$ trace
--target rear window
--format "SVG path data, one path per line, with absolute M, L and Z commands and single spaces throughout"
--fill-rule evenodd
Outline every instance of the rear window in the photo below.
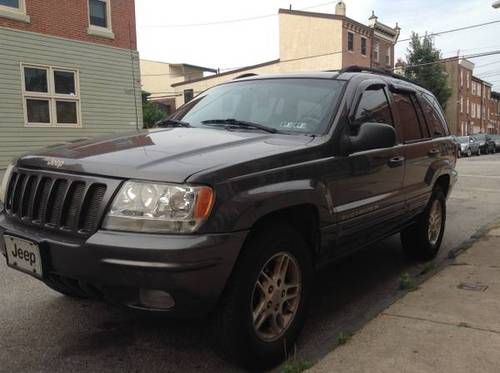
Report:
M 281 131 L 314 134 L 323 134 L 328 127 L 346 82 L 340 80 L 291 78 L 289 79 L 267 79 L 233 82 L 212 88 L 199 95 L 173 115 L 172 119 L 182 120 L 195 127 L 214 128 L 205 126 L 202 122 L 218 119 L 233 119 L 256 123 Z
M 409 142 L 419 140 L 424 138 L 415 107 L 414 102 L 412 95 L 408 94 L 398 93 L 394 93 L 393 97 L 396 109 L 398 113 L 400 125 L 404 142 Z
M 430 133 L 432 137 L 440 137 L 449 135 L 448 128 L 440 105 L 434 97 L 428 94 L 423 94 L 421 102 L 424 113 Z

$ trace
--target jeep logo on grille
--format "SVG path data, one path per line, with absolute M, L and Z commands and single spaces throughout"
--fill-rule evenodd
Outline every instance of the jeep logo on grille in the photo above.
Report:
M 53 158 L 48 158 L 46 159 L 47 163 L 47 166 L 51 167 L 60 168 L 64 165 L 64 161 L 59 159 Z

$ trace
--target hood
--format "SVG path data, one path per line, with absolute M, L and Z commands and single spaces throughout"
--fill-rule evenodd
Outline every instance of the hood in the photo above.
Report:
M 124 135 L 85 141 L 47 148 L 36 153 L 32 153 L 22 156 L 17 162 L 18 166 L 114 177 L 129 179 L 141 179 L 182 183 L 191 175 L 212 168 L 223 168 L 250 161 L 257 158 L 262 158 L 304 147 L 311 141 L 311 137 L 271 134 L 249 131 L 229 131 L 221 129 L 187 128 L 171 128 L 136 132 Z

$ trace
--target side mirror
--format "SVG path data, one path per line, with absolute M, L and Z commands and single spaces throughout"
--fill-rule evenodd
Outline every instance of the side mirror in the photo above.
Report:
M 361 125 L 357 136 L 350 136 L 350 153 L 353 153 L 367 150 L 383 148 L 390 148 L 396 145 L 396 133 L 394 128 L 388 124 L 373 122 L 368 122 Z

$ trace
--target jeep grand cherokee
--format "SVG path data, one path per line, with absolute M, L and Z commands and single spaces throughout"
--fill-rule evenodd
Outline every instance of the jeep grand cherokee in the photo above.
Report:
M 456 152 L 440 105 L 429 91 L 395 76 L 353 67 L 339 72 L 247 77 L 216 86 L 194 98 L 156 128 L 104 139 L 75 143 L 25 155 L 10 164 L 3 180 L 1 197 L 6 209 L 0 216 L 0 248 L 11 268 L 28 273 L 63 294 L 80 297 L 97 296 L 131 307 L 180 315 L 214 313 L 223 353 L 246 366 L 269 366 L 281 360 L 293 344 L 303 324 L 315 269 L 349 253 L 401 231 L 402 248 L 413 257 L 425 260 L 435 257 L 442 241 L 446 216 L 446 200 L 456 179 Z

